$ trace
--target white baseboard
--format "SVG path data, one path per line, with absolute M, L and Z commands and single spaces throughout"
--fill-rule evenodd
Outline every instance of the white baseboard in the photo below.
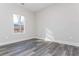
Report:
M 64 40 L 54 40 L 49 42 L 58 42 L 58 43 L 70 45 L 74 46 L 78 46 L 79 48 L 79 42 L 72 42 Z M 37 36 L 37 39 L 40 39 L 44 40 L 46 38 L 38 38 Z
M 22 41 L 27 40 L 34 38 L 35 37 L 30 37 L 28 38 L 19 38 L 19 40 L 15 39 L 17 40 L 13 40 L 12 38 L 12 41 L 9 41 L 1 42 L 0 45 L 1 46 L 10 44 Z
M 58 42 L 58 43 L 70 45 L 77 46 L 79 47 L 79 42 L 72 42 L 64 40 L 54 40 L 49 42 Z M 0 47 L 1 46 L 14 43 L 22 41 L 27 40 L 34 38 L 35 37 L 30 37 L 28 38 L 22 38 L 19 40 L 14 41 L 16 40 L 13 41 L 9 41 L 7 42 L 8 41 L 0 43 Z M 44 40 L 46 38 L 36 37 L 36 39 L 39 39 Z

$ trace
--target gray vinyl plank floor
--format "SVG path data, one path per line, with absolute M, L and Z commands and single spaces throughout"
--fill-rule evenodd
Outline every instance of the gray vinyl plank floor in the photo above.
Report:
M 4 46 L 0 46 L 0 56 L 79 56 L 79 47 L 74 46 L 70 45 L 62 44 L 55 42 L 50 42 L 37 39 L 30 39 L 32 40 L 27 40 L 20 42 L 15 43 L 6 45 Z

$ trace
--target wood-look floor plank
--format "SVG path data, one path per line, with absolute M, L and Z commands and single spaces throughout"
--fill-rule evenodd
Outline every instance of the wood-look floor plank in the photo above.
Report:
M 3 46 L 0 47 L 0 56 L 79 56 L 79 47 L 69 45 L 57 43 L 55 42 L 49 42 L 41 40 L 33 39 L 32 40 L 28 40 L 24 41 L 11 44 Z

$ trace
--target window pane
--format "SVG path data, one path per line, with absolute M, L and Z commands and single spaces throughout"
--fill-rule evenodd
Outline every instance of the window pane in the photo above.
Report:
M 24 16 L 22 16 L 14 14 L 13 16 L 14 28 L 14 32 L 23 32 L 24 30 Z

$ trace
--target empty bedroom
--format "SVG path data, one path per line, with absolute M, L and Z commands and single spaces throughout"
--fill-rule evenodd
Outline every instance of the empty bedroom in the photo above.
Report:
M 0 56 L 79 56 L 79 3 L 0 3 Z

